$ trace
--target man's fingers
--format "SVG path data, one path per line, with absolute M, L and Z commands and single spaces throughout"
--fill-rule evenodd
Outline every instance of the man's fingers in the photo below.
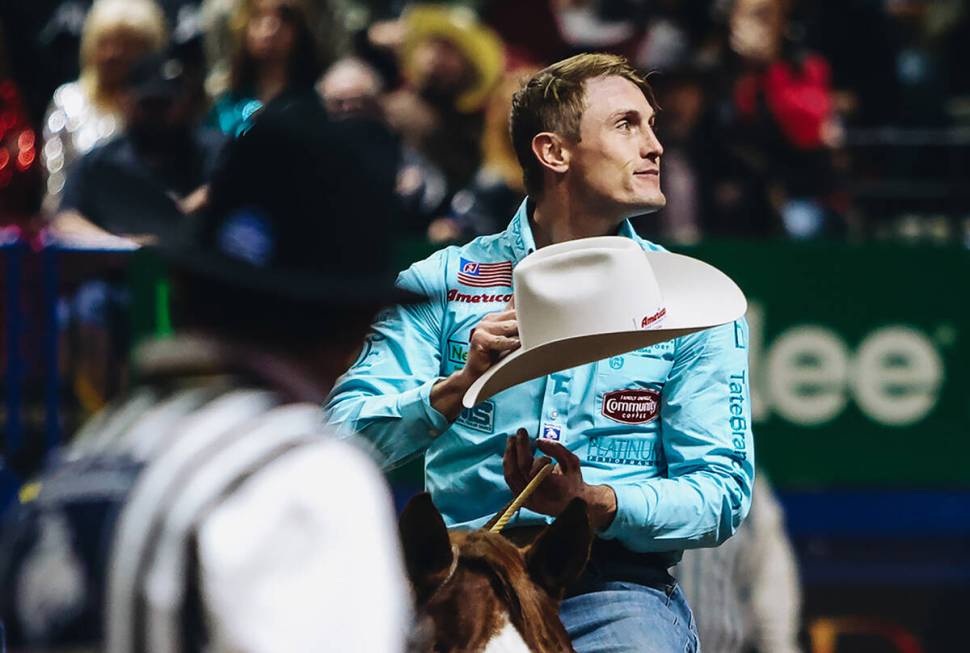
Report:
M 482 322 L 475 328 L 475 333 L 482 332 L 494 335 L 509 336 L 518 336 L 518 322 L 513 319 L 511 320 L 506 320 L 486 322 Z M 472 337 L 474 338 L 474 333 Z
M 503 458 L 503 472 L 506 482 L 514 494 L 518 494 L 524 487 L 527 482 L 521 475 L 518 464 L 517 454 L 517 450 L 514 444 L 515 437 L 508 437 Z
M 579 471 L 580 467 L 580 462 L 578 457 L 559 442 L 549 440 L 539 439 L 536 444 L 540 451 L 556 460 L 564 473 L 571 473 Z
M 477 330 L 473 337 L 472 348 L 478 351 L 487 352 L 495 352 L 499 353 L 512 350 L 518 348 L 521 344 L 519 337 L 514 337 L 490 334 L 482 330 Z
M 541 469 L 547 465 L 552 463 L 552 461 L 549 457 L 543 456 L 534 460 L 530 472 L 529 477 L 530 481 Z
M 527 431 L 524 429 L 519 429 L 516 434 L 513 445 L 516 449 L 516 454 L 519 472 L 523 479 L 528 482 L 533 463 L 533 456 L 531 444 Z
M 493 322 L 498 322 L 512 320 L 516 320 L 516 312 L 514 308 L 512 308 L 499 312 L 489 314 L 484 317 L 479 324 L 485 324 Z

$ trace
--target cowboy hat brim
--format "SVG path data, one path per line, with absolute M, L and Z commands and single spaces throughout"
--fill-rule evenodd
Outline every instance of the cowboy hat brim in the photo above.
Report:
M 665 252 L 645 252 L 665 301 L 666 315 L 661 328 L 607 333 L 582 334 L 552 341 L 526 349 L 519 349 L 504 357 L 474 382 L 463 397 L 463 405 L 469 408 L 514 385 L 563 370 L 590 363 L 734 321 L 746 313 L 747 303 L 743 293 L 730 277 L 711 265 L 687 256 Z

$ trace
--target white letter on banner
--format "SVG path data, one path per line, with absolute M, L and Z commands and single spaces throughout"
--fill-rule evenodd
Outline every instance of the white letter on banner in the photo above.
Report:
M 863 412 L 880 423 L 891 426 L 903 426 L 911 424 L 925 417 L 935 407 L 944 377 L 944 365 L 933 344 L 920 332 L 908 327 L 890 326 L 875 331 L 860 344 L 851 380 L 856 401 Z
M 844 408 L 847 402 L 845 387 L 847 382 L 849 354 L 845 343 L 829 330 L 813 326 L 801 326 L 789 330 L 778 337 L 770 348 L 767 358 L 768 391 L 771 395 L 774 408 L 785 418 L 794 423 L 807 426 L 823 424 L 837 416 Z

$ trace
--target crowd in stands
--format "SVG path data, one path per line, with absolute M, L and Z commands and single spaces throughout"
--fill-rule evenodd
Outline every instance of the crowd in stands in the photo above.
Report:
M 50 225 L 56 233 L 75 239 L 113 235 L 147 243 L 171 228 L 172 207 L 187 215 L 205 206 L 207 183 L 223 143 L 248 129 L 264 105 L 275 98 L 319 94 L 331 120 L 347 122 L 373 154 L 375 175 L 393 175 L 400 201 L 399 225 L 409 238 L 437 243 L 459 241 L 503 227 L 525 193 L 506 129 L 511 95 L 522 76 L 577 51 L 607 51 L 622 54 L 651 76 L 659 105 L 658 134 L 664 146 L 662 181 L 669 207 L 637 221 L 643 235 L 671 244 L 696 242 L 704 237 L 815 239 L 889 237 L 970 243 L 970 193 L 961 181 L 970 169 L 970 4 L 965 0 L 848 0 L 834 4 L 796 0 L 499 0 L 437 4 L 362 0 L 49 0 L 4 5 L 0 19 L 0 221 Z

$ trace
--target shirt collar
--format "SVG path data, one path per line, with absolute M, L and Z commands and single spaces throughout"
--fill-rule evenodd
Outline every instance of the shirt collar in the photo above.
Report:
M 516 264 L 528 255 L 535 251 L 536 247 L 529 217 L 534 209 L 534 203 L 527 197 L 522 202 L 512 219 L 506 232 L 508 242 L 513 252 Z M 639 241 L 639 237 L 629 220 L 624 220 L 620 225 L 616 235 L 633 239 Z

